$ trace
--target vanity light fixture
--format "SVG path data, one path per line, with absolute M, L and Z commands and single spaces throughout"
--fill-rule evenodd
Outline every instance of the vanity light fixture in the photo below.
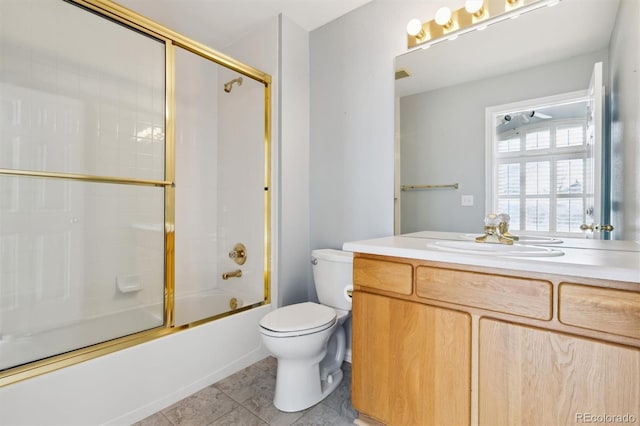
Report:
M 442 7 L 437 11 L 433 20 L 423 23 L 418 19 L 412 19 L 407 25 L 407 42 L 409 50 L 416 47 L 426 48 L 445 40 L 453 40 L 463 34 L 476 30 L 480 30 L 503 20 L 517 17 L 522 14 L 546 6 L 553 6 L 562 0 L 466 0 L 464 7 L 454 11 L 446 7 Z
M 438 9 L 435 15 L 435 22 L 446 30 L 450 30 L 454 26 L 454 22 L 452 18 L 452 14 L 451 10 L 447 7 L 442 7 Z
M 482 18 L 484 15 L 486 10 L 484 6 L 484 0 L 466 0 L 465 5 L 465 10 L 475 18 L 478 19 Z
M 418 19 L 413 19 L 408 22 L 406 29 L 408 34 L 414 37 L 418 40 L 423 40 L 427 35 L 424 29 L 420 20 Z

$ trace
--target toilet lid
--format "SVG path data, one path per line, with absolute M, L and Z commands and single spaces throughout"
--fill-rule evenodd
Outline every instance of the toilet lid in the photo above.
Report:
M 319 331 L 335 323 L 337 316 L 336 312 L 333 308 L 312 302 L 305 302 L 286 306 L 277 309 L 265 315 L 260 322 L 261 327 L 274 332 L 287 333 L 305 331 L 309 332 Z

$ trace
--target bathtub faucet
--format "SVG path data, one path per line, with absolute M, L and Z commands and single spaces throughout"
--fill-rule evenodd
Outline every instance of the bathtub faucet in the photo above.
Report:
M 246 253 L 246 247 L 241 243 L 237 243 L 233 248 L 233 250 L 229 252 L 229 258 L 233 260 L 239 265 L 243 265 L 246 261 L 247 256 Z
M 502 235 L 501 231 L 509 228 L 505 217 L 500 217 L 494 213 L 489 213 L 485 218 L 484 235 L 475 238 L 475 242 L 486 243 L 492 243 L 512 245 L 514 240 L 506 237 Z
M 230 279 L 228 278 L 238 277 L 238 278 L 242 276 L 242 271 L 240 269 L 230 272 L 226 272 L 222 274 L 222 279 L 225 280 Z

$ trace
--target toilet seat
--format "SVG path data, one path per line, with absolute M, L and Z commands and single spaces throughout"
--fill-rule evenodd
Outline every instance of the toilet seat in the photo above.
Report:
M 327 329 L 334 325 L 337 320 L 337 313 L 333 308 L 312 302 L 304 302 L 279 308 L 264 316 L 260 322 L 261 333 L 269 336 L 278 337 L 291 337 L 316 333 Z

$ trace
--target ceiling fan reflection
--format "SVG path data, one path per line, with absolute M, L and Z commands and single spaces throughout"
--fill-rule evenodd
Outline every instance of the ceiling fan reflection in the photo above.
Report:
M 529 122 L 531 118 L 536 118 L 544 120 L 553 118 L 552 116 L 533 110 L 531 111 L 526 111 L 513 114 L 506 114 L 503 118 L 503 124 L 510 122 L 515 118 L 519 118 L 522 122 L 527 123 Z

